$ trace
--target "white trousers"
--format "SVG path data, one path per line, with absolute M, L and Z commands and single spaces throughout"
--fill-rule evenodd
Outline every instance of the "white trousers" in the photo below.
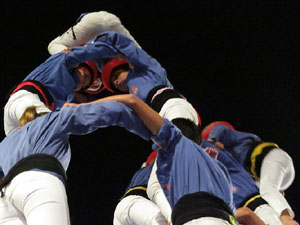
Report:
M 148 181 L 147 190 L 147 194 L 150 200 L 156 204 L 159 208 L 162 214 L 163 214 L 167 221 L 171 221 L 171 216 L 172 210 L 170 205 L 161 187 L 156 175 L 157 165 L 156 161 L 155 159 L 154 164 Z
M 121 200 L 118 204 L 115 210 L 114 215 L 114 220 L 113 224 L 116 225 L 167 225 L 167 221 L 161 213 L 157 205 L 145 198 L 141 196 L 135 195 L 130 195 Z
M 211 217 L 201 217 L 203 218 L 195 219 L 186 223 L 183 224 L 185 225 L 229 225 L 231 224 L 227 221 L 222 219 Z
M 26 220 L 23 214 L 16 208 L 5 198 L 0 198 L 0 224 L 3 225 L 27 225 Z
M 276 212 L 280 216 L 283 210 L 287 209 L 292 217 L 294 217 L 294 213 L 288 203 L 284 197 L 278 190 L 284 190 L 288 188 L 292 183 L 295 177 L 295 171 L 292 159 L 286 152 L 278 148 L 274 148 L 266 155 L 262 162 L 259 184 L 260 193 L 263 199 L 265 199 L 269 204 Z
M 267 204 L 263 204 L 256 208 L 254 212 L 265 224 L 276 225 L 283 225 L 278 215 L 272 207 Z
M 48 173 L 39 171 L 28 171 L 20 173 L 11 182 L 4 190 L 5 195 L 2 201 L 4 207 L 0 207 L 0 216 L 4 213 L 6 218 L 0 218 L 0 224 L 3 225 L 15 224 L 38 225 L 70 225 L 69 211 L 68 206 L 67 197 L 64 184 L 56 177 Z M 19 221 L 15 223 L 9 223 L 9 221 Z
M 119 18 L 115 15 L 111 13 L 104 11 L 100 11 L 98 12 L 93 12 L 86 15 L 76 25 L 69 29 L 65 33 L 51 41 L 48 46 L 48 50 L 51 55 L 60 52 L 68 47 L 77 46 L 82 45 L 91 40 L 100 33 L 107 31 L 115 31 L 120 33 L 133 40 L 137 47 L 141 47 L 135 40 L 128 30 L 124 27 Z M 74 39 L 73 35 L 72 28 L 76 36 L 76 39 Z

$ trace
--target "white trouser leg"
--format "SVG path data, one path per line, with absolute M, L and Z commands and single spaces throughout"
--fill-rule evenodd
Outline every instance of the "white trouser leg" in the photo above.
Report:
M 24 214 L 28 225 L 69 225 L 70 223 L 68 204 L 64 183 L 56 177 L 48 173 L 39 171 L 26 171 L 16 176 L 6 188 L 5 193 L 6 197 L 11 203 L 13 205 Z
M 145 198 L 141 196 L 135 195 L 130 195 L 121 200 L 118 204 L 115 211 L 114 216 L 114 225 L 122 224 L 123 225 L 167 225 L 167 221 L 161 213 L 157 205 Z
M 284 197 L 278 190 L 284 190 L 290 186 L 293 181 L 295 177 L 295 171 L 291 157 L 284 151 L 278 148 L 274 148 L 267 154 L 263 160 L 261 168 L 260 179 L 259 184 L 261 197 L 266 200 L 269 204 L 275 210 L 278 215 L 280 215 L 284 209 L 288 209 L 292 217 L 294 217 L 294 213 L 288 203 Z
M 263 204 L 256 208 L 254 212 L 265 224 L 276 225 L 282 225 L 282 223 L 278 215 L 272 207 L 267 204 Z
M 203 218 L 195 219 L 186 223 L 183 224 L 185 225 L 230 225 L 230 223 L 229 222 L 218 218 L 210 217 L 201 217 Z
M 23 214 L 17 209 L 4 197 L 2 199 L 0 196 L 0 225 L 27 225 L 26 220 Z
M 172 210 L 170 205 L 163 191 L 157 178 L 156 172 L 157 168 L 156 160 L 155 160 L 149 179 L 147 189 L 147 194 L 150 200 L 156 204 L 160 209 L 161 212 L 167 220 L 168 221 L 172 220 L 171 219 L 171 216 Z

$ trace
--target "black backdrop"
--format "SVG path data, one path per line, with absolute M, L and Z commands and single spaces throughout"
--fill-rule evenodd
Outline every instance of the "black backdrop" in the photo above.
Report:
M 239 130 L 255 133 L 267 141 L 275 141 L 292 156 L 297 172 L 299 171 L 300 154 L 299 125 L 299 63 L 300 37 L 299 20 L 300 4 L 295 1 L 256 1 L 244 0 L 232 2 L 216 1 L 167 0 L 163 1 L 114 1 L 78 0 L 56 1 L 52 0 L 28 1 L 9 0 L 1 3 L 1 27 L 0 32 L 1 44 L 1 93 L 2 99 L 12 86 L 23 79 L 31 71 L 48 58 L 47 46 L 50 41 L 70 27 L 82 12 L 106 10 L 117 15 L 135 38 L 147 52 L 157 59 L 166 68 L 170 80 L 178 90 L 184 94 L 195 106 L 201 115 L 203 126 L 214 120 L 227 120 Z M 111 127 L 97 131 L 87 136 L 71 136 L 72 159 L 68 172 L 68 183 L 67 188 L 70 205 L 70 211 L 73 224 L 112 224 L 113 209 L 132 175 L 137 170 L 150 152 L 150 144 L 120 128 Z M 295 211 L 297 220 L 300 221 L 299 193 L 300 183 L 298 173 L 295 182 L 286 192 L 286 197 Z M 4 138 L 3 128 L 0 139 Z

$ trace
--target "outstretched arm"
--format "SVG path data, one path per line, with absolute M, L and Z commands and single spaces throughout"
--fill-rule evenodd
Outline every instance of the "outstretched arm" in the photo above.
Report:
M 164 122 L 163 118 L 155 111 L 149 106 L 133 94 L 124 94 L 120 95 L 117 95 L 111 96 L 94 101 L 94 103 L 98 102 L 107 101 L 115 101 L 120 102 L 132 108 L 146 127 L 150 130 L 153 135 L 156 135 L 160 129 Z M 68 103 L 65 105 L 72 105 L 72 103 Z

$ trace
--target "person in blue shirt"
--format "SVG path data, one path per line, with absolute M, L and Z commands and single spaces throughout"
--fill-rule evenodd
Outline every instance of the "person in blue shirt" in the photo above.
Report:
M 152 169 L 153 165 L 153 161 L 150 163 L 148 159 L 152 155 L 151 153 L 147 159 L 146 163 L 144 163 L 140 169 L 136 171 L 126 189 L 125 193 L 122 197 L 117 205 L 114 214 L 113 225 L 139 225 L 141 224 L 146 225 L 167 225 L 167 221 L 160 211 L 160 208 L 148 198 L 146 191 L 148 182 Z
M 124 105 L 116 102 L 111 101 L 94 104 L 67 106 L 61 109 L 63 110 L 44 113 L 38 113 L 35 107 L 28 107 L 23 114 L 20 120 L 21 127 L 3 139 L 0 145 L 0 173 L 4 173 L 4 179 L 0 187 L 1 196 L 0 201 L 0 224 L 7 222 L 14 222 L 14 224 L 41 225 L 66 225 L 70 224 L 69 213 L 65 185 L 67 177 L 66 173 L 71 157 L 69 138 L 70 134 L 81 135 L 89 133 L 101 127 L 114 126 L 126 126 L 127 129 L 133 132 L 138 132 L 140 136 L 149 141 L 150 135 L 149 130 L 145 128 L 139 119 L 133 114 L 131 109 Z
M 119 53 L 118 57 L 111 58 L 105 63 L 98 66 L 102 69 L 102 79 L 104 87 L 111 92 L 120 94 L 125 93 L 132 93 L 131 87 L 136 87 L 135 95 L 148 104 L 163 117 L 171 120 L 177 118 L 186 118 L 192 120 L 196 125 L 201 125 L 201 120 L 199 115 L 195 109 L 182 94 L 175 90 L 168 78 L 166 70 L 162 67 L 158 61 L 136 45 L 133 41 L 121 34 L 114 32 L 104 32 L 95 38 L 94 42 L 102 41 L 117 50 Z
M 95 54 L 85 52 L 86 48 L 82 47 L 81 48 L 67 53 L 58 53 L 50 57 L 43 63 L 34 70 L 19 84 L 10 92 L 8 100 L 4 108 L 4 126 L 5 134 L 8 135 L 19 126 L 18 122 L 25 109 L 30 106 L 38 106 L 45 112 L 52 110 L 59 110 L 65 102 L 73 101 L 75 97 L 75 92 L 84 91 L 90 94 L 96 94 L 103 90 L 102 83 L 100 79 L 100 74 L 94 62 L 88 59 L 95 57 Z
M 244 207 L 248 207 L 250 209 L 267 224 L 278 225 L 282 225 L 278 215 L 272 207 L 260 196 L 258 187 L 253 179 L 249 173 L 243 168 L 241 164 L 236 161 L 228 151 L 219 148 L 215 146 L 215 142 L 211 141 L 203 140 L 201 144 L 202 147 L 207 147 L 214 148 L 218 153 L 217 159 L 224 164 L 228 171 L 232 182 L 233 194 L 233 200 L 236 208 Z
M 125 104 L 132 108 L 152 134 L 151 138 L 156 145 L 161 147 L 158 152 L 156 161 L 157 167 L 156 173 L 161 186 L 172 209 L 172 222 L 174 225 L 179 224 L 237 224 L 233 214 L 234 208 L 232 196 L 232 188 L 227 169 L 220 162 L 213 158 L 202 148 L 197 143 L 190 139 L 197 136 L 192 130 L 198 129 L 196 125 L 190 121 L 183 133 L 172 123 L 168 120 L 163 118 L 151 108 L 137 97 L 133 95 L 126 95 L 122 94 L 108 97 L 99 101 L 105 101 L 114 100 Z M 246 217 L 250 219 L 249 209 L 243 208 L 239 215 L 239 219 L 245 224 L 252 224 L 250 223 L 245 223 Z M 251 215 L 258 219 L 257 224 L 264 224 L 252 211 Z M 188 129 L 192 123 L 193 129 Z
M 246 170 L 250 172 L 257 182 L 259 186 L 259 190 L 260 194 L 276 212 L 280 217 L 281 221 L 285 225 L 291 224 L 292 225 L 298 224 L 294 219 L 294 213 L 290 206 L 280 191 L 288 188 L 292 183 L 295 177 L 295 171 L 291 157 L 276 144 L 271 142 L 263 142 L 260 137 L 254 134 L 235 130 L 233 126 L 227 122 L 223 121 L 217 121 L 207 125 L 204 129 L 204 137 L 205 139 L 214 141 L 218 145 L 229 151 L 232 155 Z

